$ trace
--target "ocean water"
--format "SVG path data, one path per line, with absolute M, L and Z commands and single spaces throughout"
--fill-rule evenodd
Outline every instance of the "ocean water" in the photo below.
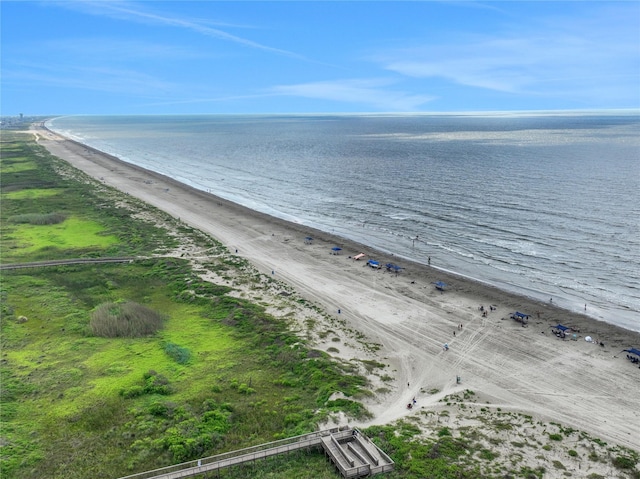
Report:
M 75 116 L 52 119 L 49 128 L 137 165 L 166 174 L 188 184 L 265 213 L 310 226 L 393 253 L 399 257 L 433 265 L 514 292 L 583 312 L 601 320 L 640 332 L 640 114 L 623 112 L 460 115 L 242 115 L 182 116 Z

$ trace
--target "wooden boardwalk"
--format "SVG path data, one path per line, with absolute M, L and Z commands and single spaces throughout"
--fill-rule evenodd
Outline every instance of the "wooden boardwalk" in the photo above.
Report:
M 393 470 L 394 463 L 386 454 L 356 429 L 347 428 L 326 430 L 286 439 L 223 454 L 204 458 L 198 460 L 123 477 L 119 479 L 174 479 L 194 477 L 198 476 L 209 477 L 219 471 L 234 466 L 302 449 L 322 448 L 344 478 L 354 478 L 372 475 Z
M 131 257 L 119 257 L 113 258 L 81 258 L 69 259 L 51 260 L 34 262 L 7 264 L 0 264 L 0 270 L 6 270 L 30 268 L 48 267 L 69 265 L 82 264 L 122 263 L 130 263 L 139 258 Z

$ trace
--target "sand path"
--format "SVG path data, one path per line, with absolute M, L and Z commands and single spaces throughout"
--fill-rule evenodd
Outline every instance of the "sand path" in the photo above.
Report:
M 148 203 L 211 235 L 248 260 L 261 271 L 293 286 L 301 296 L 324 307 L 331 314 L 346 321 L 348 327 L 363 333 L 369 342 L 380 343 L 377 360 L 390 364 L 388 373 L 396 378 L 392 391 L 366 404 L 376 417 L 364 425 L 386 423 L 416 412 L 407 410 L 406 405 L 416 396 L 418 408 L 427 407 L 447 394 L 467 389 L 491 398 L 492 405 L 524 412 L 546 420 L 552 420 L 618 444 L 640 450 L 640 436 L 637 431 L 640 424 L 640 369 L 626 360 L 621 350 L 630 346 L 640 346 L 639 334 L 457 277 L 446 275 L 430 267 L 402 262 L 407 269 L 398 275 L 366 267 L 365 263 L 347 258 L 361 251 L 371 252 L 364 247 L 303 226 L 289 223 L 251 211 L 202 192 L 197 191 L 159 175 L 131 166 L 40 129 L 38 141 L 52 153 L 92 176 Z M 562 341 L 551 334 L 550 325 L 559 322 L 580 328 L 578 341 Z M 526 329 L 507 317 L 515 309 L 540 314 Z M 340 343 L 341 353 L 358 355 L 363 359 L 370 359 L 372 353 Z M 440 294 L 431 283 L 440 278 L 452 285 L 450 290 Z M 479 304 L 495 304 L 497 309 L 484 318 L 478 310 Z M 605 342 L 605 348 L 584 341 L 581 337 L 588 334 Z M 338 244 L 344 249 L 340 255 L 331 255 L 331 247 Z M 375 254 L 383 263 L 394 259 L 382 254 Z M 314 236 L 313 244 L 304 244 L 306 235 Z M 451 347 L 447 352 L 442 349 L 445 342 Z M 463 378 L 461 384 L 456 384 L 456 376 Z

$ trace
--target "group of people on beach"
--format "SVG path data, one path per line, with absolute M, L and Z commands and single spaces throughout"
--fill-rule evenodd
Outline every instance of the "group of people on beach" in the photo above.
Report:
M 488 310 L 482 305 L 480 305 L 479 310 L 482 314 L 482 317 L 487 317 L 488 315 Z M 491 311 L 493 311 L 497 309 L 495 306 L 491 305 L 489 307 L 490 312 Z
M 640 358 L 636 356 L 627 354 L 627 359 L 631 361 L 632 363 L 636 364 L 640 363 Z

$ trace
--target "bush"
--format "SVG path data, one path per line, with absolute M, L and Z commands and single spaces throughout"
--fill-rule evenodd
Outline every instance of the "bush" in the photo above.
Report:
M 119 395 L 125 398 L 129 399 L 148 394 L 170 395 L 173 391 L 167 378 L 153 370 L 150 370 L 143 374 L 144 386 L 136 385 L 120 390 Z M 160 414 L 152 412 L 155 416 Z
M 133 398 L 140 396 L 144 394 L 144 388 L 140 386 L 136 385 L 130 387 L 126 389 L 121 390 L 120 393 L 121 396 L 128 399 Z
M 172 393 L 172 390 L 166 377 L 151 370 L 143 375 L 145 383 L 144 390 L 145 394 L 154 394 L 167 395 Z
M 165 353 L 179 364 L 187 364 L 191 358 L 191 354 L 188 348 L 183 347 L 171 342 L 165 342 L 163 346 Z
M 116 303 L 111 302 L 107 303 L 103 303 L 94 310 L 90 323 L 92 333 L 96 336 L 112 338 L 119 337 L 125 337 L 132 338 L 146 336 L 154 334 L 162 327 L 163 319 L 160 313 L 134 302 L 130 302 Z
M 9 222 L 16 223 L 38 225 L 48 225 L 57 224 L 61 223 L 65 221 L 67 216 L 62 213 L 50 213 L 46 214 L 36 213 L 27 213 L 29 214 L 24 214 L 12 216 L 8 219 Z
M 624 456 L 618 456 L 613 459 L 612 463 L 615 467 L 619 469 L 632 469 L 636 466 L 637 461 L 630 457 Z

